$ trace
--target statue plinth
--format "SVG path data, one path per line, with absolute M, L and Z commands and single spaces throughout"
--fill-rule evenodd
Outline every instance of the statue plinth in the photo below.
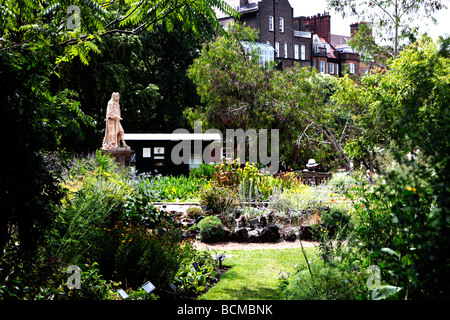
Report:
M 108 154 L 113 158 L 114 158 L 117 163 L 119 163 L 119 165 L 123 167 L 130 166 L 130 162 L 131 156 L 134 152 L 135 151 L 128 148 L 115 148 L 113 149 L 102 149 L 102 155 Z

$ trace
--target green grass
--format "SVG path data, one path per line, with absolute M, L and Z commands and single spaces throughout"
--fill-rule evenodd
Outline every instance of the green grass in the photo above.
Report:
M 291 249 L 271 249 L 249 250 L 232 250 L 219 253 L 224 253 L 227 257 L 223 264 L 232 267 L 221 278 L 219 282 L 207 292 L 199 297 L 198 300 L 277 300 L 281 291 L 279 284 L 279 272 L 293 272 L 295 265 L 306 264 L 301 248 L 295 248 Z M 310 263 L 317 252 L 317 248 L 304 248 Z

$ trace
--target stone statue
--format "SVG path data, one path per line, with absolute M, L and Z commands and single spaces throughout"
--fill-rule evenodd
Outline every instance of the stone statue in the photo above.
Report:
M 124 131 L 120 123 L 121 118 L 119 100 L 120 96 L 118 92 L 113 92 L 111 98 L 107 104 L 106 121 L 106 128 L 102 149 L 105 150 L 109 150 L 113 149 L 120 148 L 120 141 L 122 144 L 123 148 L 131 149 L 125 142 L 123 138 L 124 136 Z

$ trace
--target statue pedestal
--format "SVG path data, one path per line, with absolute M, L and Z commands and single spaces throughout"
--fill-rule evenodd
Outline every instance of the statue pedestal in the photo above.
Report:
M 134 152 L 135 151 L 130 149 L 124 148 L 116 148 L 114 149 L 105 150 L 103 149 L 101 150 L 103 155 L 108 154 L 122 167 L 125 167 L 130 166 L 130 160 L 131 156 Z

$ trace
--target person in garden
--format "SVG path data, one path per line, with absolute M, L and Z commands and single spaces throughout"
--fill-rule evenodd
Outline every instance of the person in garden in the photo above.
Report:
M 307 164 L 306 165 L 307 169 L 303 170 L 306 171 L 311 171 L 315 172 L 316 169 L 318 165 L 314 159 L 309 159 Z

